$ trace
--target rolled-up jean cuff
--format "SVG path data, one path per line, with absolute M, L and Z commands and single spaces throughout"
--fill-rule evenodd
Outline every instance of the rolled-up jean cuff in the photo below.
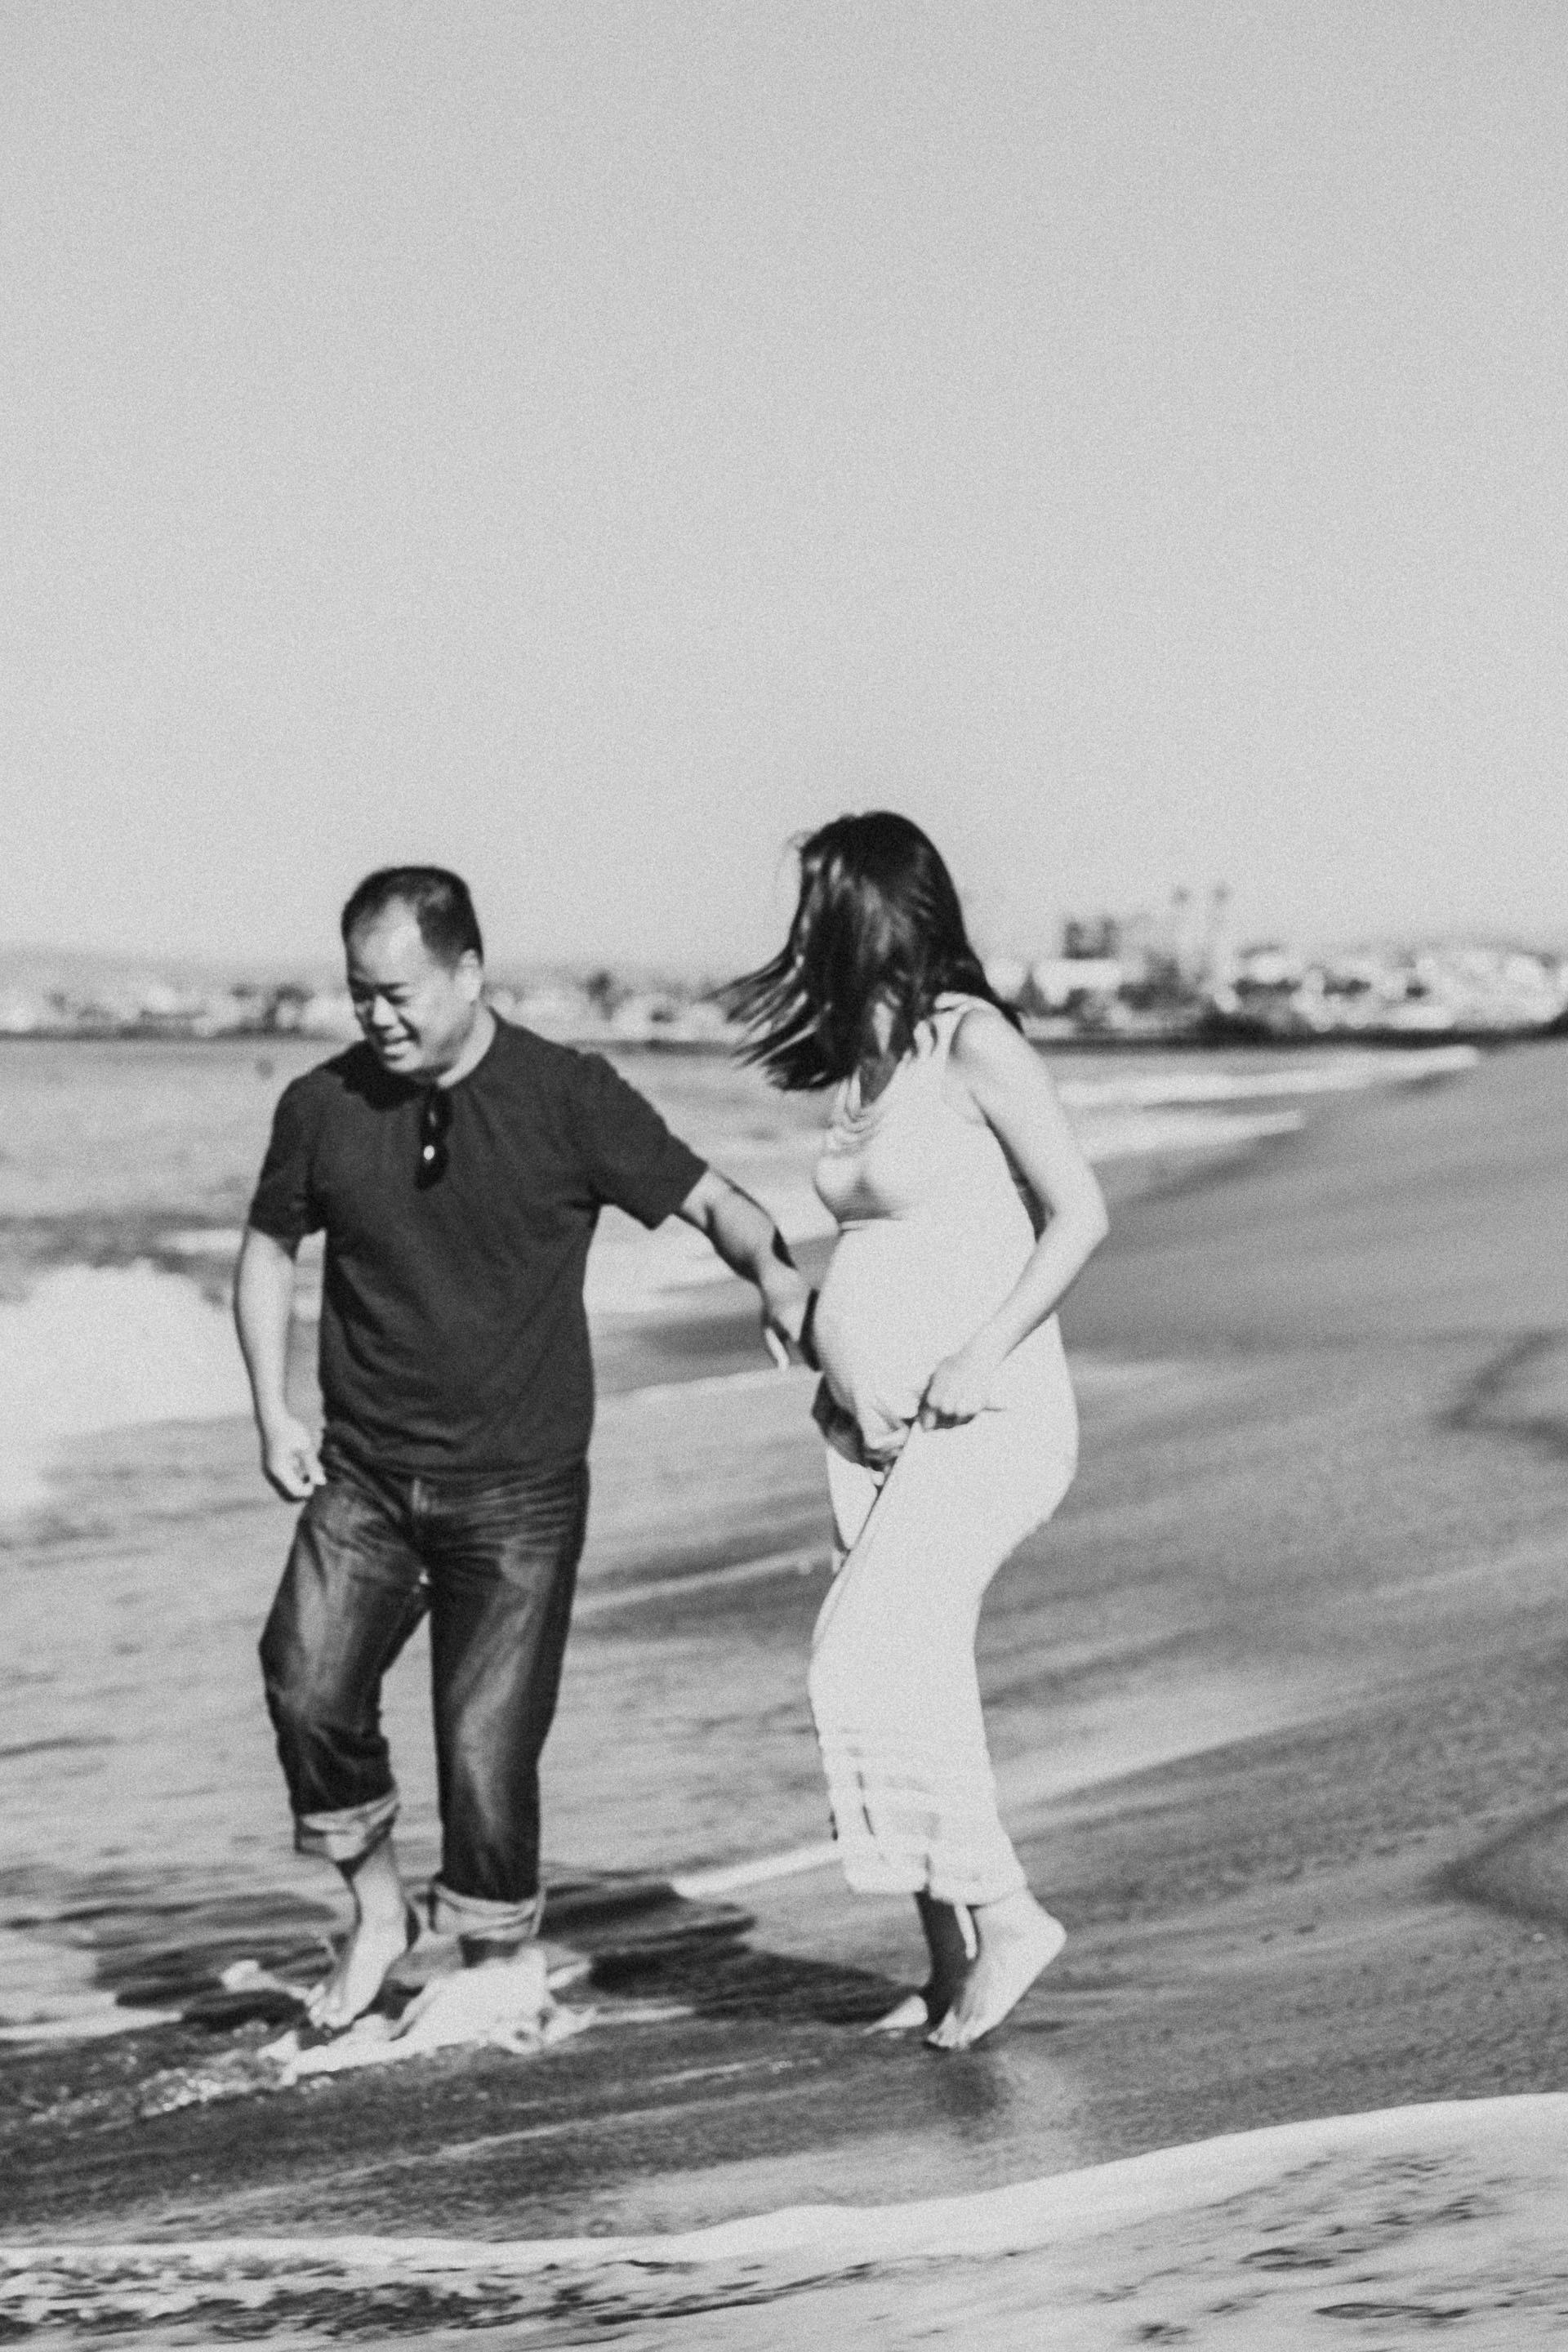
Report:
M 538 1935 L 544 1906 L 543 1892 L 514 1903 L 467 1896 L 450 1890 L 437 1879 L 431 1882 L 429 1899 L 431 1925 L 437 1934 L 458 1936 L 466 1945 L 471 1943 L 512 1947 L 533 1939 Z
M 298 1852 L 345 1866 L 363 1860 L 386 1839 L 398 1814 L 399 1798 L 395 1790 L 363 1804 L 337 1811 L 295 1815 L 295 1845 Z

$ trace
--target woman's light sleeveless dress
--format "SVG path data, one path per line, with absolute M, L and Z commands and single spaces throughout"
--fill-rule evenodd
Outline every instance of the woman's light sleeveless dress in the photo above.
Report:
M 1054 1316 L 1005 1360 L 986 1412 L 954 1428 L 924 1432 L 913 1424 L 934 1368 L 970 1339 L 1014 1289 L 1037 1237 L 1005 1153 L 989 1125 L 955 1104 L 946 1066 L 955 1029 L 978 999 L 946 997 L 877 1100 L 862 1105 L 853 1081 L 840 1088 L 816 1173 L 816 1188 L 841 1229 L 816 1309 L 813 1334 L 825 1375 L 816 1412 L 828 1441 L 828 1475 L 841 1564 L 815 1630 L 809 1687 L 842 1862 L 850 1885 L 864 1892 L 925 1891 L 946 1903 L 984 1904 L 1019 1890 L 1025 1876 L 998 1817 L 973 1653 L 979 1609 L 990 1579 L 1020 1541 L 1055 1511 L 1077 1466 L 1077 1412 Z

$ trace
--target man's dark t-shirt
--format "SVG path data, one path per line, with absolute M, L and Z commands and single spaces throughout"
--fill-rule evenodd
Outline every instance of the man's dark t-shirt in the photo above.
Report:
M 287 1246 L 324 1227 L 328 1238 L 320 1360 L 328 1434 L 358 1459 L 426 1475 L 544 1466 L 583 1454 L 593 1420 L 593 1379 L 582 1283 L 599 1209 L 611 1202 L 653 1227 L 678 1207 L 704 1172 L 704 1165 L 608 1063 L 498 1020 L 495 1038 L 477 1067 L 445 1093 L 451 1111 L 445 1172 L 425 1190 L 416 1185 L 426 1090 L 387 1073 L 364 1044 L 297 1078 L 281 1095 L 249 1222 Z

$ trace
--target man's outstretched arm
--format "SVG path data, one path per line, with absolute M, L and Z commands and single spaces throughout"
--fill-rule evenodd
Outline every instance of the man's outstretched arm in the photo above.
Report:
M 761 1205 L 717 1170 L 708 1169 L 679 1208 L 679 1215 L 703 1234 L 721 1258 L 733 1272 L 752 1282 L 762 1294 L 763 1333 L 773 1333 L 795 1360 L 804 1360 L 811 1293 L 795 1266 L 774 1221 Z
M 270 1486 L 286 1500 L 302 1501 L 324 1480 L 311 1433 L 288 1410 L 284 1383 L 294 1278 L 294 1251 L 253 1225 L 248 1227 L 243 1239 L 236 1276 L 235 1312 L 240 1347 L 249 1379 L 256 1421 L 261 1442 L 262 1467 Z

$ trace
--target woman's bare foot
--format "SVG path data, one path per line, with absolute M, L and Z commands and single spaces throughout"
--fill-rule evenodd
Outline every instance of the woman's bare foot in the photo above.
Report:
M 968 2048 L 1001 2023 L 1066 1942 L 1066 1929 L 1025 1890 L 1014 1895 L 977 1908 L 973 1913 L 978 1944 L 978 1954 L 953 2002 L 927 2040 L 931 2047 L 950 2050 Z
M 868 2033 L 897 2034 L 923 2029 L 930 2024 L 931 2011 L 927 1997 L 923 1992 L 912 1991 L 901 1998 L 896 2005 L 864 2030 Z
M 955 1906 L 939 1901 L 923 1892 L 915 1897 L 931 1967 L 927 1982 L 921 1991 L 909 1994 L 868 2031 L 894 2033 L 926 2028 L 933 2019 L 942 2019 L 959 1993 L 970 1963 L 971 1948 L 963 1916 Z
M 306 2008 L 310 2024 L 326 2032 L 341 2032 L 373 2005 L 389 1971 L 411 1947 L 417 1931 L 417 1920 L 407 1904 L 389 1838 L 345 1874 L 355 1900 L 355 1923 L 331 1974 L 313 1990 Z

